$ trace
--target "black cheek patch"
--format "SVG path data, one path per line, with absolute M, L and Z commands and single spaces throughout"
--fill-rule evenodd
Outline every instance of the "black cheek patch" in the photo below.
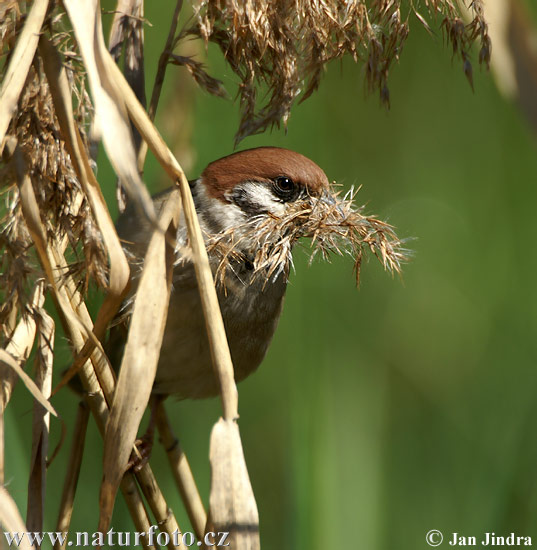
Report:
M 244 189 L 239 188 L 234 190 L 231 197 L 232 202 L 240 208 L 244 212 L 249 215 L 257 215 L 262 214 L 267 212 L 267 208 L 262 206 L 258 203 L 252 202 L 251 197 Z

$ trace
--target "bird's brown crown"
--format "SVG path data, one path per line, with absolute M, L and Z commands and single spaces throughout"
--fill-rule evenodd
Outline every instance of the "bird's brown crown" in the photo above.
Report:
M 272 181 L 279 177 L 286 177 L 291 179 L 297 184 L 306 188 L 310 195 L 316 196 L 329 186 L 328 179 L 323 170 L 316 164 L 305 156 L 287 149 L 274 147 L 260 147 L 234 153 L 210 163 L 202 173 L 202 178 L 210 194 L 214 197 L 224 199 L 226 193 L 234 188 L 237 184 L 247 181 Z

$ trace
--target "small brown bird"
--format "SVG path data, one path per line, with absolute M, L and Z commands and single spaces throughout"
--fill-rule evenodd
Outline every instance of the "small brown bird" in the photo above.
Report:
M 235 153 L 210 163 L 198 179 L 189 183 L 217 285 L 217 291 L 237 381 L 241 381 L 254 371 L 262 362 L 275 331 L 282 309 L 292 257 L 293 246 L 300 237 L 313 237 L 322 253 L 335 250 L 340 253 L 339 245 L 343 239 L 359 264 L 363 243 L 372 248 L 388 267 L 398 270 L 398 243 L 389 226 L 372 218 L 365 218 L 351 208 L 353 197 L 340 199 L 332 189 L 323 170 L 309 159 L 293 151 L 274 147 L 263 147 Z M 182 218 L 178 231 L 177 258 L 165 331 L 153 391 L 157 395 L 173 394 L 181 398 L 201 398 L 218 395 L 219 385 L 212 368 L 208 339 L 193 266 L 189 259 L 187 230 Z M 151 231 L 151 225 L 131 205 L 118 220 L 117 229 L 131 259 L 134 292 Z M 124 344 L 126 327 L 124 323 L 112 328 L 109 347 L 112 364 L 119 365 Z M 171 190 L 167 190 L 154 197 L 157 212 Z M 128 313 L 130 299 L 123 310 Z

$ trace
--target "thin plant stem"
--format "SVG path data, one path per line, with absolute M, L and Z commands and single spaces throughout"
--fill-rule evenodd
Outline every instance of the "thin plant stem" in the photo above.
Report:
M 180 446 L 179 441 L 172 430 L 166 410 L 163 402 L 161 400 L 157 405 L 155 418 L 160 437 L 161 442 L 166 452 L 171 470 L 178 490 L 179 490 L 192 526 L 199 540 L 203 540 L 207 519 L 207 515 L 199 491 L 197 487 L 187 458 Z
M 56 531 L 65 533 L 69 531 L 72 515 L 75 495 L 83 456 L 86 432 L 89 418 L 89 409 L 85 402 L 82 400 L 79 404 L 77 414 L 73 435 L 73 440 L 64 483 L 57 523 Z M 55 542 L 54 550 L 64 550 L 67 544 L 67 540 L 62 544 Z

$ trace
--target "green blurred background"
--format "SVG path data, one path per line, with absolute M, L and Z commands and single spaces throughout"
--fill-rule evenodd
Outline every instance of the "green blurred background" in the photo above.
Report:
M 489 73 L 475 68 L 475 93 L 470 89 L 458 60 L 453 61 L 440 33 L 431 38 L 415 18 L 401 59 L 390 75 L 392 107 L 387 113 L 376 97 L 365 95 L 362 68 L 349 62 L 331 64 L 317 94 L 293 110 L 288 129 L 246 139 L 239 148 L 271 144 L 296 150 L 315 160 L 332 179 L 346 186 L 362 185 L 357 201 L 396 226 L 415 254 L 400 279 L 388 276 L 373 258 L 364 265 L 360 290 L 355 289 L 351 262 L 345 257 L 307 267 L 307 254 L 298 249 L 281 323 L 260 371 L 240 385 L 240 425 L 245 454 L 260 513 L 262 548 L 286 550 L 352 548 L 375 550 L 428 548 L 424 536 L 431 529 L 480 537 L 486 532 L 537 537 L 536 357 L 537 295 L 535 290 L 537 217 L 537 162 L 534 136 L 515 106 L 501 98 Z M 238 123 L 238 105 L 198 92 L 191 101 L 186 70 L 170 66 L 156 122 L 195 178 L 209 161 L 231 152 Z M 206 502 L 210 486 L 208 448 L 210 430 L 220 413 L 220 401 L 178 402 L 169 399 L 166 405 Z M 31 400 L 20 383 L 6 414 L 7 483 L 21 510 L 25 510 L 31 436 Z M 102 442 L 91 420 L 71 530 L 94 531 L 97 527 Z M 147 5 L 146 54 L 147 83 L 152 82 L 173 9 L 172 3 Z M 156 445 L 151 463 L 183 530 L 191 530 L 161 448 Z M 46 529 L 54 530 L 71 433 L 64 448 L 49 470 Z M 76 408 L 75 396 L 65 391 L 52 401 L 71 429 Z M 212 55 L 210 68 L 233 92 L 234 77 L 218 55 Z M 153 158 L 147 159 L 146 182 L 155 191 L 166 181 Z M 134 530 L 120 495 L 115 508 L 114 529 Z M 115 181 L 108 166 L 100 165 L 98 177 L 112 203 Z M 70 357 L 60 333 L 56 344 L 63 350 L 56 365 L 58 373 Z M 59 440 L 59 422 L 52 420 L 51 447 Z

